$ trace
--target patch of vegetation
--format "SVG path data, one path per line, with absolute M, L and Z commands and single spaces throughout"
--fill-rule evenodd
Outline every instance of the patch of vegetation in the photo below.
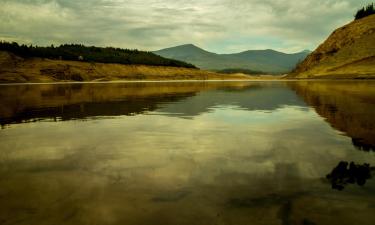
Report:
M 368 5 L 367 6 L 360 9 L 359 9 L 355 15 L 355 20 L 357 20 L 368 16 L 371 15 L 375 14 L 374 3 L 372 3 Z
M 53 59 L 68 60 L 89 62 L 112 63 L 131 65 L 135 64 L 140 65 L 167 66 L 175 67 L 196 68 L 194 65 L 180 61 L 162 57 L 151 52 L 142 51 L 109 47 L 101 48 L 103 47 L 86 46 L 79 44 L 64 44 L 57 47 L 52 45 L 47 47 L 20 45 L 15 42 L 6 42 L 0 41 L 0 51 L 7 51 L 26 58 L 35 57 Z
M 230 74 L 237 73 L 241 73 L 249 75 L 256 75 L 267 74 L 264 72 L 260 71 L 256 71 L 247 69 L 233 68 L 228 68 L 230 69 L 225 69 L 217 71 L 219 73 Z

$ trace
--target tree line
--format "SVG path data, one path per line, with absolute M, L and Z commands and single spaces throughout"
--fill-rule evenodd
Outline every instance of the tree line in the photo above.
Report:
M 359 9 L 355 15 L 355 20 L 357 20 L 368 16 L 371 15 L 375 14 L 374 3 L 372 3 L 368 5 L 365 7 L 361 7 L 363 8 Z
M 198 68 L 193 65 L 188 63 L 172 59 L 165 58 L 150 52 L 142 51 L 109 47 L 101 48 L 103 47 L 86 46 L 79 44 L 64 44 L 56 47 L 52 45 L 47 47 L 42 47 L 24 44 L 20 45 L 15 42 L 10 42 L 0 41 L 0 51 L 7 51 L 19 56 L 26 58 L 35 57 L 53 59 L 68 60 L 90 62 L 109 63 L 113 63 L 129 65 L 135 64 L 140 65 L 167 66 L 191 68 Z

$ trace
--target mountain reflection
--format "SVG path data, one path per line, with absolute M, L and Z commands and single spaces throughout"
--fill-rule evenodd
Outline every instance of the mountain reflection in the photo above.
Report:
M 305 105 L 296 95 L 283 85 L 275 85 L 257 82 L 187 82 L 183 83 L 173 82 L 171 83 L 118 83 L 96 84 L 26 85 L 4 86 L 0 89 L 0 98 L 2 102 L 0 109 L 0 122 L 2 126 L 13 123 L 29 122 L 48 119 L 55 120 L 67 120 L 92 118 L 106 116 L 133 115 L 153 111 L 167 115 L 184 117 L 195 116 L 203 113 L 218 105 L 234 105 L 247 110 L 274 110 L 285 105 Z
M 274 84 L 258 83 L 243 88 L 225 87 L 219 89 L 202 92 L 191 98 L 188 98 L 179 103 L 166 104 L 161 108 L 155 111 L 164 113 L 173 116 L 193 117 L 209 111 L 216 107 L 231 105 L 243 110 L 254 111 L 252 110 L 272 111 L 287 105 L 294 106 L 306 107 L 305 103 L 289 89 L 285 85 L 284 83 Z
M 0 224 L 62 224 L 118 224 L 197 224 L 197 217 L 204 224 L 255 224 L 259 221 L 264 224 L 373 224 L 375 199 L 374 193 L 375 179 L 369 179 L 368 169 L 375 165 L 374 153 L 355 150 L 348 136 L 352 137 L 355 144 L 365 150 L 372 149 L 373 102 L 373 87 L 371 83 L 344 85 L 340 82 L 191 82 L 187 83 L 131 83 L 32 85 L 0 86 L 0 112 L 1 124 L 8 129 L 0 130 Z M 35 120 L 47 120 L 52 122 L 27 123 Z M 331 187 L 346 189 L 339 193 Z M 60 120 L 80 120 L 66 123 Z M 329 180 L 324 178 L 330 171 Z
M 341 81 L 337 82 L 329 81 L 307 81 L 303 82 L 291 82 L 287 84 L 300 96 L 304 99 L 306 103 L 314 108 L 318 114 L 324 118 L 335 129 L 345 133 L 348 136 L 352 138 L 352 144 L 360 150 L 368 151 L 375 150 L 375 119 L 374 115 L 375 109 L 375 82 L 347 81 Z
M 324 118 L 333 128 L 342 132 L 352 138 L 352 142 L 358 149 L 366 151 L 374 150 L 375 142 L 375 118 L 373 114 L 375 110 L 375 82 L 352 82 L 302 81 L 298 82 L 181 82 L 137 83 L 58 84 L 0 86 L 0 123 L 3 127 L 8 124 L 46 120 L 58 121 L 62 120 L 85 119 L 113 116 L 129 116 L 151 112 L 157 114 L 174 117 L 191 118 L 210 111 L 216 107 L 231 106 L 244 110 L 274 111 L 285 106 L 298 106 L 302 110 L 307 110 L 307 105 L 312 106 L 318 114 Z

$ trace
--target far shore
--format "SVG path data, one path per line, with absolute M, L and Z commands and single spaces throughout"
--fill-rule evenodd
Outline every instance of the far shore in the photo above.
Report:
M 248 80 L 273 80 L 280 79 L 280 76 L 264 75 L 258 75 L 254 76 L 240 73 L 232 74 L 225 74 L 192 68 L 165 66 L 137 65 L 128 65 L 108 63 L 84 62 L 80 61 L 58 60 L 39 58 L 22 58 L 10 53 L 0 51 L 0 83 L 40 83 L 93 82 L 130 82 L 149 81 L 153 82 L 158 81 L 199 81 Z
M 0 84 L 4 85 L 17 84 L 52 84 L 75 83 L 100 83 L 131 82 L 200 82 L 204 81 L 209 82 L 234 81 L 280 81 L 309 80 L 372 80 L 375 76 L 353 75 L 323 76 L 316 76 L 312 78 L 296 78 L 285 75 L 250 75 L 241 73 L 227 74 L 191 68 L 164 66 L 134 65 L 128 65 L 105 63 L 98 63 L 74 61 L 62 60 L 55 60 L 40 58 L 31 58 L 27 59 L 21 58 L 9 53 L 0 51 Z
M 114 83 L 183 83 L 187 83 L 192 82 L 190 83 L 199 82 L 259 82 L 268 81 L 272 82 L 287 81 L 298 81 L 294 79 L 287 79 L 289 80 L 283 79 L 237 79 L 230 80 L 232 79 L 212 80 L 179 80 L 175 79 L 173 80 L 124 80 L 102 81 L 68 81 L 46 82 L 22 82 L 4 83 L 0 83 L 0 86 L 15 85 L 33 85 L 54 84 L 102 84 L 109 83 L 107 84 Z
M 170 80 L 130 80 L 96 81 L 64 81 L 42 82 L 24 82 L 0 83 L 0 86 L 24 85 L 46 85 L 77 84 L 104 84 L 109 83 L 107 84 L 116 83 L 187 83 L 192 82 L 190 83 L 199 82 L 266 82 L 264 81 L 271 82 L 288 82 L 305 81 L 303 82 L 309 81 L 313 82 L 328 81 L 336 82 L 359 81 L 363 80 L 370 81 L 375 81 L 375 79 L 371 78 L 359 79 L 331 79 L 327 78 L 323 79 L 287 79 L 283 78 L 267 79 L 254 79 L 248 78 L 250 79 L 231 79 L 209 80 L 180 80 L 176 79 Z

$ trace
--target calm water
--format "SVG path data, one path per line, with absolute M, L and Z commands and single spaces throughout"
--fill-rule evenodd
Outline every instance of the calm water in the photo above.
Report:
M 187 225 L 234 224 L 327 225 L 342 224 L 375 225 L 375 181 L 366 175 L 374 174 L 375 156 L 375 82 L 317 82 L 237 82 L 143 83 L 32 85 L 0 86 L 0 224 L 50 225 L 67 224 L 136 224 Z M 341 161 L 353 162 L 357 165 L 370 164 L 352 172 L 337 168 L 330 179 L 325 178 Z

